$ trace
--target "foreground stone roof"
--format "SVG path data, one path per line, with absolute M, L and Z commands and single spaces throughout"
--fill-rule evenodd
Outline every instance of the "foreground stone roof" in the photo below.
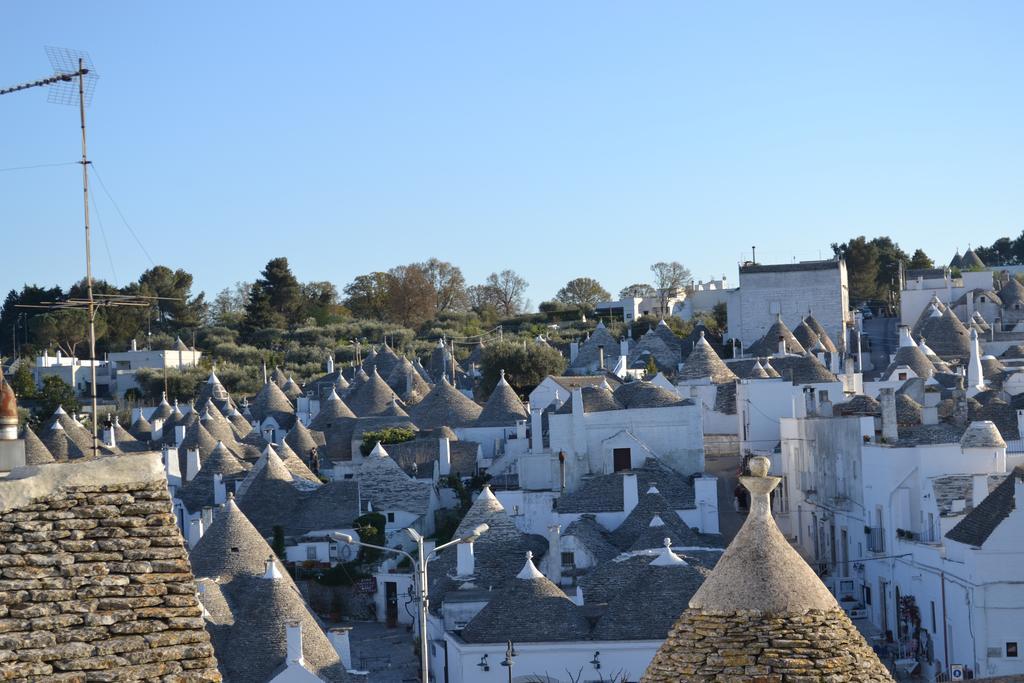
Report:
M 16 469 L 7 480 L 0 481 L 0 625 L 0 679 L 25 681 L 146 680 L 221 681 L 196 594 L 197 589 L 172 509 L 160 456 L 156 453 L 105 457 L 73 464 L 53 464 Z
M 740 477 L 742 484 L 751 492 L 751 510 L 743 526 L 710 575 L 693 596 L 641 679 L 645 682 L 747 680 L 892 682 L 891 676 L 815 573 L 789 544 L 771 517 L 769 495 L 782 479 L 768 476 L 769 459 L 755 456 L 750 465 L 753 476 Z

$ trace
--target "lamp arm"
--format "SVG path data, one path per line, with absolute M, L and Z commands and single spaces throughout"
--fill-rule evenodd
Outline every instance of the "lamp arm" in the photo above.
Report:
M 353 545 L 376 549 L 399 554 L 409 559 L 414 565 L 416 562 L 415 558 L 408 553 L 400 549 L 370 544 L 359 541 L 353 540 L 346 543 Z

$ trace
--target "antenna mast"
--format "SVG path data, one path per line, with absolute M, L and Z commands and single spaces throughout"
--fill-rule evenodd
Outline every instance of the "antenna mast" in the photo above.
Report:
M 97 76 L 87 53 L 61 48 L 47 47 L 46 52 L 54 72 L 52 76 L 0 90 L 1 95 L 35 87 L 50 86 L 48 100 L 53 103 L 72 104 L 77 103 L 79 107 L 81 132 L 83 193 L 85 240 L 87 302 L 89 330 L 91 389 L 92 456 L 96 457 L 99 453 L 95 321 L 96 309 L 93 292 L 88 196 L 88 168 L 89 162 L 87 157 L 85 107 L 90 102 Z M 77 94 L 74 88 L 77 80 Z

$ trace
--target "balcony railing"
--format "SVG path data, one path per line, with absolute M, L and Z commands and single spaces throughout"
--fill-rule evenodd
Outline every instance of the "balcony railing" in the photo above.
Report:
M 868 552 L 883 553 L 885 549 L 884 527 L 865 527 L 865 532 Z

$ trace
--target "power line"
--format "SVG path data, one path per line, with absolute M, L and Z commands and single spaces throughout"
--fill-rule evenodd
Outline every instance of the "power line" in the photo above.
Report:
M 4 172 L 24 170 L 73 165 L 79 165 L 80 162 L 60 162 L 56 163 L 52 163 L 32 165 L 20 166 L 14 167 L 0 168 L 0 172 Z
M 100 232 L 113 276 L 115 286 L 119 286 L 119 280 L 109 246 L 105 230 L 105 227 L 98 209 L 98 205 L 94 194 L 91 198 L 93 203 L 93 209 L 100 227 Z
M 156 265 L 154 261 L 130 224 L 129 224 L 119 206 L 112 196 L 98 172 L 94 163 L 90 163 L 94 173 L 108 199 L 110 200 L 122 221 L 152 266 L 155 267 Z

